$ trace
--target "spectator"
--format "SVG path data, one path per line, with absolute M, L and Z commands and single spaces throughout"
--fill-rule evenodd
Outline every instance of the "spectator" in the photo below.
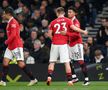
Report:
M 18 13 L 17 16 L 18 21 L 23 24 L 24 24 L 25 18 L 24 14 L 22 13 Z
M 39 36 L 39 40 L 41 41 L 41 48 L 44 47 L 45 47 L 45 37 L 43 35 L 43 34 Z
M 35 10 L 35 9 L 39 9 L 40 6 L 41 5 L 41 2 L 42 0 L 29 0 L 32 1 L 31 8 L 33 12 L 33 9 Z M 34 9 L 34 8 L 36 8 Z
M 48 63 L 49 57 L 49 49 L 45 47 L 42 47 L 41 49 L 41 41 L 39 40 L 35 40 L 34 45 L 34 49 L 35 50 L 31 51 L 31 57 L 32 55 L 35 59 L 35 62 L 40 63 Z
M 67 5 L 67 0 L 60 0 L 60 6 L 64 8 L 65 10 L 66 11 L 67 11 L 67 7 L 66 9 Z
M 86 22 L 84 21 L 86 21 L 85 18 L 85 9 L 83 8 L 82 7 L 80 2 L 78 0 L 77 2 L 76 0 L 75 5 L 76 10 L 77 8 L 78 14 L 77 16 L 81 24 L 81 28 L 84 29 L 85 29 Z
M 105 40 L 108 40 L 108 18 L 104 18 L 103 20 L 102 18 L 102 25 L 98 32 L 97 33 L 96 37 L 97 39 L 97 43 L 103 45 L 105 44 Z
M 90 47 L 94 45 L 95 44 L 94 39 L 93 37 L 89 36 L 87 39 L 88 46 Z
M 88 46 L 88 43 L 84 42 L 86 43 L 83 43 L 84 49 L 84 59 L 86 63 L 89 63 L 90 62 L 89 53 L 90 55 L 90 50 Z
M 51 40 L 48 36 L 48 32 L 45 32 L 44 34 L 45 40 L 45 44 L 49 49 L 51 46 L 52 41 Z
M 16 14 L 18 14 L 22 12 L 22 9 L 24 5 L 20 0 L 18 3 L 18 8 L 13 12 Z
M 41 21 L 42 26 L 41 31 L 43 33 L 48 32 L 48 23 L 49 25 L 48 20 L 44 19 Z
M 30 7 L 30 8 L 32 12 L 36 9 L 39 9 L 41 4 L 41 1 L 43 0 L 30 0 L 31 2 L 31 6 L 29 3 Z M 28 1 L 29 0 L 27 0 L 27 1 Z
M 57 6 L 59 6 L 57 4 L 59 3 L 57 3 L 53 0 L 48 0 L 48 7 L 52 9 Z
M 94 26 L 97 14 L 97 11 L 95 7 L 90 3 L 89 2 L 89 6 L 90 10 L 89 8 L 90 13 L 89 17 L 90 21 L 89 22 L 90 26 L 94 27 L 92 26 Z
M 95 43 L 93 38 L 89 36 L 87 40 L 87 41 L 89 48 L 90 52 L 89 56 L 90 58 L 90 62 L 94 62 L 93 61 L 95 54 L 95 52 L 94 51 L 98 49 L 101 50 L 101 51 L 104 56 L 104 46 L 103 45 L 99 45 Z
M 38 31 L 38 29 L 35 25 L 35 24 L 34 20 L 30 18 L 30 20 L 29 18 L 27 23 L 26 21 L 26 25 L 25 30 L 29 33 L 31 33 L 32 30 L 37 31 Z
M 35 20 L 39 18 L 40 16 L 40 11 L 37 9 L 36 8 L 32 14 L 31 18 Z
M 87 40 L 87 42 L 89 49 L 89 56 L 91 63 L 94 58 L 94 51 L 95 47 L 93 46 L 95 46 L 93 37 L 89 36 Z
M 75 2 L 75 0 L 67 0 L 67 5 L 68 7 L 73 6 L 74 6 Z
M 29 8 L 25 5 L 24 7 L 23 5 L 22 12 L 24 14 L 25 18 L 25 21 L 26 23 L 31 16 L 31 13 Z
M 24 49 L 24 59 L 26 64 L 35 64 L 35 59 L 31 56 L 30 55 L 29 50 L 25 48 Z
M 90 8 L 89 10 L 89 5 L 87 1 L 88 0 L 80 0 L 81 4 L 81 7 L 85 9 L 85 18 L 86 24 L 89 23 L 90 17 L 90 10 L 89 12 Z
M 46 0 L 42 0 L 41 5 L 42 6 L 47 7 L 48 5 L 48 1 Z
M 46 10 L 46 7 L 44 6 L 40 6 L 40 9 L 41 19 L 48 19 L 48 14 Z
M 0 29 L 0 63 L 2 63 L 3 57 L 4 52 L 6 48 L 6 45 L 4 43 L 6 39 L 5 33 L 3 29 Z
M 53 0 L 48 0 L 49 2 L 46 8 L 47 8 L 47 11 L 49 19 L 48 21 L 50 22 L 56 18 L 56 15 L 54 9 L 55 8 L 57 7 L 56 2 Z
M 28 32 L 24 29 L 24 25 L 22 24 L 20 24 L 20 30 L 21 28 L 20 33 L 21 38 L 25 41 L 29 36 L 29 32 Z
M 52 9 L 53 4 L 50 8 L 48 1 L 49 0 L 43 0 L 41 3 L 41 7 L 44 7 L 45 10 L 43 10 L 47 12 L 45 13 L 47 13 L 45 17 L 41 19 L 48 19 L 49 22 L 53 20 L 55 17 L 56 16 L 53 9 L 54 7 Z M 41 8 L 41 10 L 42 10 L 42 9 Z
M 0 6 L 0 25 L 2 22 L 2 16 L 3 10 Z
M 104 52 L 105 50 L 105 57 L 108 57 L 108 40 L 106 40 L 105 45 Z
M 94 59 L 95 63 L 100 63 L 104 62 L 103 59 L 104 61 L 104 57 L 101 51 L 102 50 L 97 49 L 95 52 L 95 56 Z
M 2 9 L 11 8 L 12 8 L 9 4 L 8 0 L 3 0 L 2 5 Z
M 34 12 L 32 14 L 31 19 L 33 19 L 35 24 L 35 27 L 36 25 L 39 29 L 41 26 L 41 19 L 40 14 L 40 10 L 36 10 L 38 9 L 34 10 Z
M 31 32 L 30 37 L 25 41 L 24 46 L 26 48 L 30 50 L 33 50 L 33 45 L 38 36 L 38 33 L 34 30 L 32 31 Z

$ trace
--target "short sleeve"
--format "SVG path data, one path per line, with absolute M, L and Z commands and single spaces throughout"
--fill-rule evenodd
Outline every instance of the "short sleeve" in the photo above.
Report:
M 80 28 L 80 23 L 76 20 L 75 19 L 74 24 L 75 26 L 79 28 Z
M 70 26 L 73 25 L 72 21 L 69 19 L 68 18 L 68 22 Z

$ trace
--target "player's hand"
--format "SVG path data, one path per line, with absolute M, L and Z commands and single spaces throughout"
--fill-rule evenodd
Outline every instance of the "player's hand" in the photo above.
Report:
M 60 34 L 62 35 L 66 35 L 66 31 L 61 31 Z
M 6 39 L 5 44 L 7 45 L 8 44 Z
M 84 35 L 88 35 L 88 31 L 86 29 L 84 32 Z

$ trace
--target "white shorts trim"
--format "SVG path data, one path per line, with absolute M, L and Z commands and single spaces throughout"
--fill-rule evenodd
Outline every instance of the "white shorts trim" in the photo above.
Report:
M 21 47 L 17 48 L 13 49 L 15 50 L 10 50 L 7 48 L 4 55 L 4 58 L 9 58 L 7 59 L 13 60 L 13 58 L 16 58 L 16 60 L 24 60 L 23 48 Z
M 71 47 L 69 45 L 69 53 L 70 59 L 77 60 L 84 60 L 83 51 L 83 45 L 81 44 L 76 44 L 75 46 Z
M 56 45 L 52 44 L 51 47 L 50 54 L 50 58 L 49 62 L 57 62 L 58 60 L 59 57 L 60 59 L 60 63 L 70 62 L 69 55 L 68 45 L 67 44 L 61 45 Z

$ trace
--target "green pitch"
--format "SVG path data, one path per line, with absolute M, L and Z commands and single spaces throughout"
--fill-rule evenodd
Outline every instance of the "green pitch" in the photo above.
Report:
M 45 82 L 40 82 L 37 84 L 33 86 L 29 87 L 26 85 L 29 83 L 25 82 L 21 82 L 11 83 L 7 83 L 7 86 L 3 87 L 4 86 L 0 86 L 0 90 L 108 90 L 108 82 L 107 81 L 105 82 L 90 82 L 92 83 L 88 86 L 82 86 L 82 83 L 84 82 L 79 82 L 75 84 L 73 85 L 75 86 L 67 86 L 67 83 L 65 82 L 52 82 L 51 86 L 47 86 Z

